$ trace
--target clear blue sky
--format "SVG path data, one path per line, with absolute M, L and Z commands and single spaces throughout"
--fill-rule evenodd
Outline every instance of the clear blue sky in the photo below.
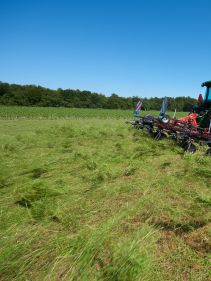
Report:
M 85 0 L 0 0 L 0 81 L 21 84 L 33 84 L 53 88 L 67 88 L 96 91 L 109 95 L 113 93 L 123 96 L 178 96 L 182 95 L 196 97 L 201 88 L 200 83 L 211 78 L 211 0 Z

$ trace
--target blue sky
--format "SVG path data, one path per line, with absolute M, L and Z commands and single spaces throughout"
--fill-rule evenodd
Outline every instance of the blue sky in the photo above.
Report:
M 136 95 L 142 97 L 159 96 L 189 96 L 196 97 L 201 90 L 200 83 L 206 80 L 211 80 L 211 1 L 207 0 L 80 0 L 0 0 L 0 30 L 1 34 L 0 49 L 0 81 L 12 83 L 40 85 L 51 88 L 68 88 L 95 91 L 108 95 L 115 93 L 121 96 L 131 96 Z

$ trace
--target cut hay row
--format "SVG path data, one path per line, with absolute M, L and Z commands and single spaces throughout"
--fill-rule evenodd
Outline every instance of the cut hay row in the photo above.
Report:
M 24 280 L 49 281 L 63 280 L 68 281 L 112 281 L 116 280 L 127 281 L 179 281 L 202 281 L 209 280 L 210 224 L 210 201 L 211 172 L 210 157 L 204 157 L 199 151 L 194 155 L 185 153 L 173 143 L 166 139 L 156 142 L 143 131 L 137 130 L 125 125 L 125 120 L 89 118 L 78 120 L 0 120 L 0 281 L 20 281 Z

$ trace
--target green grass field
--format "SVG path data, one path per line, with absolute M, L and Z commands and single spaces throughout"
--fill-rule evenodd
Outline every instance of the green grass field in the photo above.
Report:
M 4 107 L 0 114 L 1 118 L 16 119 L 12 120 L 0 120 L 0 281 L 21 280 L 33 280 L 109 281 L 177 281 L 185 280 L 198 281 L 210 280 L 209 270 L 211 239 L 210 216 L 211 158 L 204 156 L 204 152 L 199 150 L 196 154 L 186 154 L 171 141 L 167 139 L 157 142 L 144 133 L 133 129 L 124 121 L 130 117 L 128 113 L 117 111 L 113 116 L 110 112 L 97 110 L 49 109 L 32 108 L 34 109 L 8 108 Z M 45 118 L 42 120 L 23 120 L 23 118 L 36 119 Z M 57 110 L 63 113 L 59 115 Z M 52 111 L 48 117 L 48 111 Z
M 95 109 L 73 108 L 66 108 L 44 107 L 33 107 L 11 106 L 0 106 L 0 119 L 45 119 L 70 119 L 74 118 L 78 119 L 87 118 L 101 118 L 105 119 L 116 118 L 114 119 L 126 118 L 130 119 L 132 116 L 133 110 L 127 110 Z M 160 113 L 157 111 L 142 111 L 143 115 L 148 113 L 153 114 L 156 116 Z M 185 116 L 187 113 L 182 112 L 178 112 L 177 115 L 179 117 Z M 173 114 L 172 112 L 168 113 L 172 116 Z

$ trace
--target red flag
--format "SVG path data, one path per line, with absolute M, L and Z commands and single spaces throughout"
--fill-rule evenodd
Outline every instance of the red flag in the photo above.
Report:
M 197 103 L 200 104 L 203 102 L 203 98 L 201 92 L 198 97 L 198 99 Z

